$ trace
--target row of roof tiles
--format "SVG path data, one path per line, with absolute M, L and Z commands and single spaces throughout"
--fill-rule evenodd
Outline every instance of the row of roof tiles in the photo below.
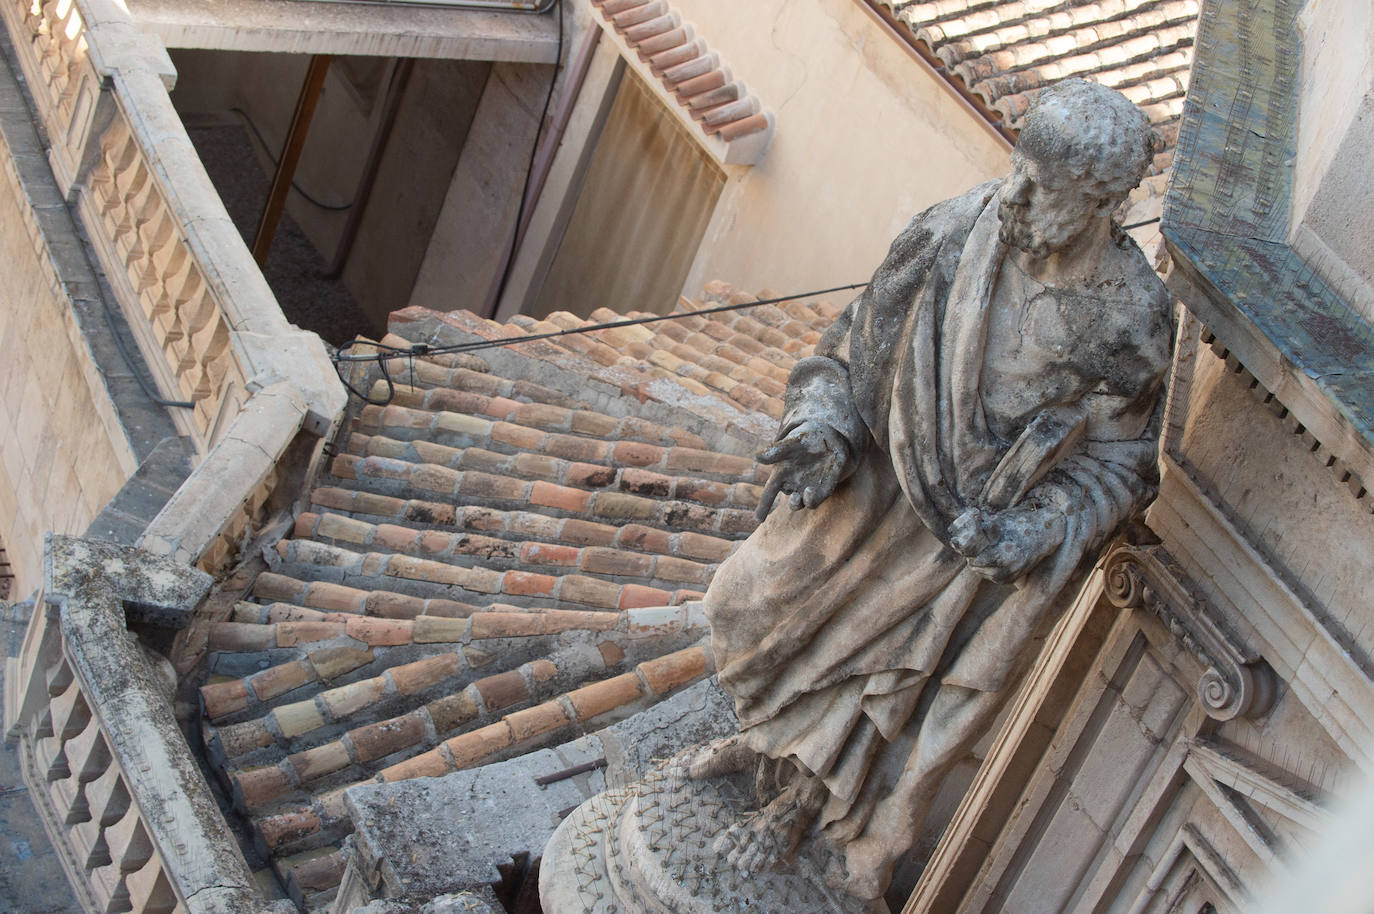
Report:
M 704 133 L 727 143 L 771 130 L 774 116 L 765 110 L 743 81 L 736 80 L 720 58 L 666 0 L 590 0 L 603 21 L 620 36 Z
M 1156 174 L 1170 165 L 1187 86 L 1200 3 L 1196 0 L 1023 0 L 1014 3 L 989 0 L 873 0 L 909 30 L 910 37 L 956 87 L 973 95 L 1015 132 L 1041 89 L 1060 79 L 1079 76 L 1120 90 L 1145 111 L 1165 144 L 1154 162 Z

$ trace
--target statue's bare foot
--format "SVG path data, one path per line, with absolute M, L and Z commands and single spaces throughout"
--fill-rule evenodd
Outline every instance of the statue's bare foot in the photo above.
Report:
M 860 899 L 870 900 L 880 898 L 889 886 L 896 857 L 891 851 L 890 843 L 868 835 L 833 849 L 826 863 L 824 877 L 827 884 Z
M 728 864 L 747 874 L 757 873 L 772 867 L 792 854 L 821 809 L 825 795 L 824 785 L 817 777 L 799 777 L 771 802 L 746 819 L 731 826 L 717 839 L 714 849 L 716 854 L 725 856 Z
M 757 764 L 758 754 L 744 744 L 740 734 L 719 739 L 698 748 L 691 753 L 687 760 L 688 775 L 693 781 L 713 777 L 720 777 L 750 770 Z

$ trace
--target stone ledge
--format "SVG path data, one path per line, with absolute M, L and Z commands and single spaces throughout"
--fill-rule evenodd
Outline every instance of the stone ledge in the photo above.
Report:
M 553 16 L 460 9 L 425 9 L 396 4 L 379 5 L 337 2 L 283 2 L 279 0 L 133 0 L 128 4 L 130 13 L 142 29 L 157 36 L 166 47 L 305 54 L 326 54 L 483 60 L 552 64 L 557 53 L 557 27 Z

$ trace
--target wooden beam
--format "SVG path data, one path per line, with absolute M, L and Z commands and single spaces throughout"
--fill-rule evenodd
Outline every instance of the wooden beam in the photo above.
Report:
M 282 211 L 293 181 L 296 168 L 308 134 L 310 124 L 332 59 L 331 55 L 314 55 L 311 59 L 297 102 L 289 130 L 252 246 L 252 255 L 260 267 L 265 265 Z

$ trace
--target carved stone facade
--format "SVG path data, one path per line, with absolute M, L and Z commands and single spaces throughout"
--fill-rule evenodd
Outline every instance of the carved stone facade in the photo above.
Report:
M 909 902 L 905 912 L 1076 911 L 1254 911 L 1332 821 L 1370 770 L 1374 685 L 1364 573 L 1374 556 L 1374 524 L 1364 483 L 1374 442 L 1368 422 L 1374 333 L 1355 307 L 1287 245 L 1288 169 L 1299 105 L 1298 74 L 1308 71 L 1298 39 L 1298 2 L 1204 3 L 1197 52 L 1162 231 L 1172 259 L 1169 286 L 1182 303 L 1162 456 L 1161 493 L 1132 542 L 1116 547 L 1051 642 Z M 1319 890 L 1303 900 L 1319 911 L 1333 896 Z M 1340 15 L 1314 5 L 1304 16 Z
M 473 356 L 393 359 L 397 401 L 360 411 L 330 464 L 330 485 L 311 488 L 302 468 L 339 420 L 343 399 L 317 341 L 289 330 L 209 187 L 166 97 L 167 59 L 118 2 L 6 2 L 0 7 L 51 149 L 6 130 L 4 250 L 16 252 L 15 280 L 51 313 L 0 326 L 78 352 L 75 363 L 14 365 L 59 390 L 87 390 L 68 422 L 87 437 L 60 440 L 61 483 L 83 486 L 64 523 L 81 530 L 136 468 L 157 464 L 156 441 L 182 432 L 200 461 L 186 484 L 135 532 L 156 555 L 56 538 L 25 646 L 6 665 L 6 728 L 19 740 L 28 783 L 83 904 L 93 909 L 282 911 L 292 905 L 258 890 L 279 880 L 296 904 L 318 912 L 493 911 L 530 903 L 533 851 L 585 797 L 640 779 L 654 762 L 733 726 L 728 699 L 715 685 L 696 596 L 744 534 L 768 473 L 749 458 L 783 412 L 783 383 L 836 313 L 799 304 L 523 344 Z M 1294 853 L 1328 829 L 1350 785 L 1374 768 L 1374 641 L 1365 582 L 1373 562 L 1374 334 L 1367 321 L 1369 264 L 1333 227 L 1346 202 L 1320 179 L 1358 174 L 1360 93 L 1326 92 L 1311 79 L 1367 79 L 1369 35 L 1341 24 L 1358 2 L 1207 2 L 1165 223 L 1173 293 L 1182 301 L 1165 427 L 1160 497 L 1128 540 L 1113 547 L 1049 635 L 1029 677 L 955 786 L 972 783 L 928 857 L 905 912 L 1248 912 Z M 212 763 L 269 871 L 250 873 L 173 717 L 147 651 L 125 633 L 185 614 L 204 592 L 191 564 L 221 567 L 268 517 L 304 491 L 313 499 L 274 549 L 221 582 L 175 642 L 183 668 L 214 672 L 179 696 L 213 746 L 222 731 L 244 738 Z M 69 202 L 165 397 L 195 401 L 151 441 L 123 441 L 133 421 L 83 349 L 97 274 L 74 250 Z M 756 69 L 733 23 L 739 3 L 681 0 L 779 120 L 768 162 L 793 161 L 791 71 Z M 471 314 L 422 315 L 402 314 L 392 343 L 481 340 L 582 326 L 568 314 L 498 326 Z M 873 22 L 858 5 L 826 0 L 806 12 L 844 10 L 826 44 L 780 14 L 782 1 L 757 6 L 817 71 Z M 734 176 L 746 219 L 694 268 L 727 271 L 751 253 L 738 241 L 776 210 L 759 182 Z M 963 164 L 937 163 L 950 186 L 990 174 L 1004 149 L 979 125 L 962 125 Z M 60 402 L 32 395 L 15 415 L 16 441 L 61 439 Z M 1299 16 L 1311 36 L 1342 36 L 1365 57 L 1315 60 L 1296 40 Z M 1333 115 L 1353 140 L 1311 142 L 1293 129 L 1349 102 Z M 889 77 L 904 53 L 866 40 L 869 83 Z M 30 587 L 43 580 L 38 544 L 6 540 Z M 591 77 L 607 85 L 623 47 L 587 45 Z M 653 797 L 617 811 L 632 840 L 658 810 Z M 805 226 L 796 218 L 761 264 L 780 283 L 776 260 Z M 888 178 L 865 182 L 860 218 L 892 195 Z M 381 809 L 401 810 L 412 832 L 387 834 Z M 182 586 L 152 596 L 133 569 Z M 4 517 L 57 510 L 45 505 L 0 504 Z M 188 42 L 222 27 L 172 24 Z M 1288 225 L 1296 195 L 1312 225 Z M 47 453 L 22 455 L 31 480 Z M 718 286 L 709 304 L 747 299 Z M 442 816 L 451 832 L 418 829 Z M 110 465 L 82 478 L 81 462 Z M 571 167 L 548 180 L 575 184 Z

